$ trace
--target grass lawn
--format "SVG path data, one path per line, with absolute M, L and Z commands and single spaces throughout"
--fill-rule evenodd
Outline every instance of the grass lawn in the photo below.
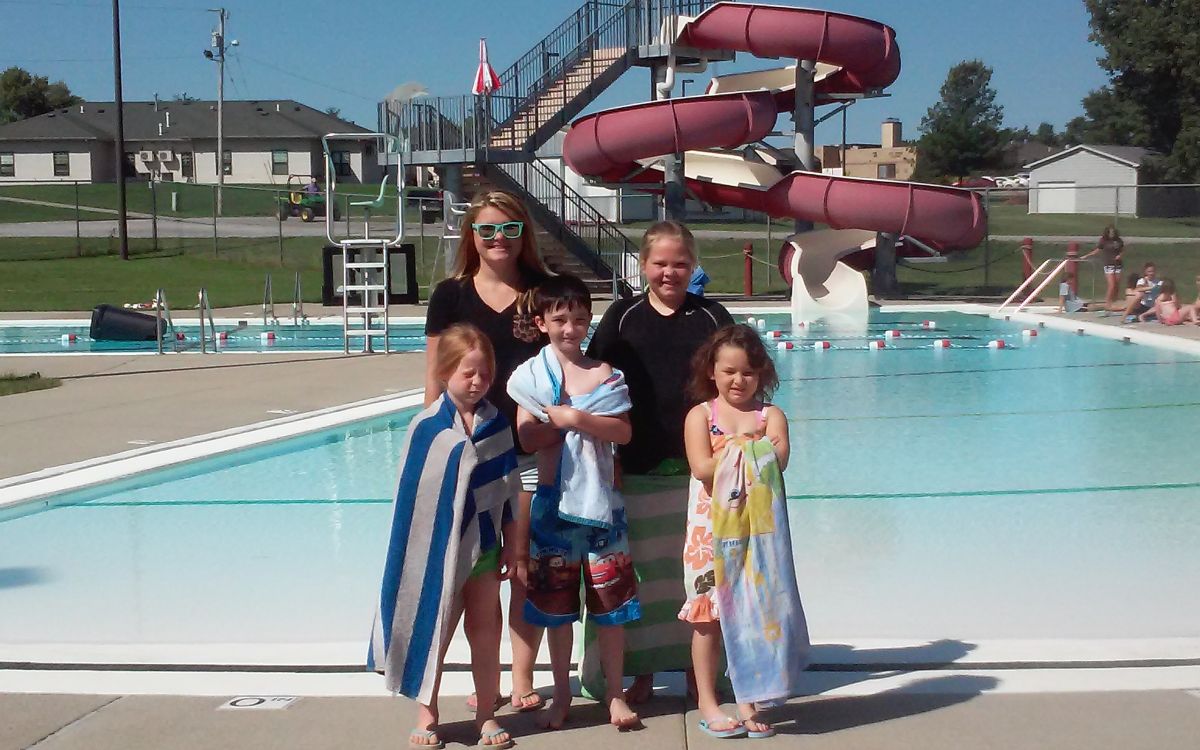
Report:
M 1062 214 L 1029 214 L 1025 204 L 993 203 L 989 206 L 989 233 L 993 235 L 1066 235 L 1099 236 L 1105 226 L 1113 221 L 1113 217 L 1104 215 Z M 1120 234 L 1128 236 L 1163 237 L 1194 237 L 1200 240 L 1200 217 L 1166 218 L 1141 218 L 1129 216 L 1118 216 L 1116 224 Z
M 276 239 L 224 238 L 215 256 L 210 239 L 163 239 L 157 252 L 148 239 L 130 239 L 131 259 L 126 262 L 100 248 L 98 253 L 74 258 L 74 238 L 44 238 L 18 239 L 0 238 L 0 309 L 4 311 L 88 310 L 101 303 L 114 304 L 149 301 L 158 287 L 163 288 L 169 305 L 178 311 L 195 307 L 199 288 L 206 287 L 212 305 L 223 307 L 262 303 L 266 273 L 271 272 L 275 305 L 291 304 L 294 275 L 299 270 L 304 302 L 321 302 L 321 249 L 326 243 L 319 237 L 286 238 L 282 260 Z M 426 296 L 437 245 L 436 238 L 413 238 L 417 248 L 419 285 Z
M 0 374 L 0 396 L 9 395 L 57 387 L 61 385 L 61 381 L 54 378 L 42 378 L 38 372 L 26 375 L 6 374 Z
M 1009 296 L 1022 281 L 1022 266 L 1018 243 L 993 242 L 991 246 L 991 264 L 986 277 L 983 269 L 984 249 L 980 248 L 957 255 L 948 262 L 911 267 L 901 266 L 897 274 L 904 293 L 916 296 Z M 1144 262 L 1156 262 L 1159 278 L 1173 278 L 1182 297 L 1190 301 L 1194 293 L 1193 279 L 1200 271 L 1200 239 L 1196 243 L 1131 247 L 1124 258 L 1127 273 L 1140 269 Z M 1100 263 L 1080 263 L 1079 278 L 1079 295 L 1086 299 L 1104 299 L 1105 283 Z M 1048 258 L 1065 256 L 1067 244 L 1038 243 L 1035 247 L 1034 268 Z M 1056 297 L 1056 286 L 1050 296 Z

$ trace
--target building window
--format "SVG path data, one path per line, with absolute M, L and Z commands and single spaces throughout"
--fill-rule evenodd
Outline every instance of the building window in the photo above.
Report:
M 70 156 L 68 152 L 53 152 L 53 172 L 54 176 L 70 176 Z
M 278 150 L 271 151 L 272 175 L 287 175 L 289 163 L 288 160 L 288 150 Z
M 137 154 L 134 152 L 125 152 L 122 166 L 123 170 L 123 178 L 132 179 L 136 177 L 138 173 L 136 167 L 136 162 Z
M 896 175 L 896 163 L 883 163 L 877 165 L 877 177 L 881 179 L 895 179 Z
M 192 152 L 184 152 L 180 154 L 181 173 L 182 177 L 189 180 L 194 177 L 194 165 L 193 161 L 194 157 Z
M 233 171 L 232 164 L 232 152 L 226 149 L 223 153 L 222 163 L 223 167 L 223 174 L 227 176 L 232 175 Z
M 332 159 L 335 169 L 336 176 L 352 176 L 353 173 L 351 167 L 349 151 L 332 151 Z
M 13 152 L 2 152 L 0 155 L 0 177 L 15 177 L 15 157 Z

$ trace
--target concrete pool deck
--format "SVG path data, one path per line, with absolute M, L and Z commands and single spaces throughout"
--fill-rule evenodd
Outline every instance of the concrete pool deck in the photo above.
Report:
M 304 413 L 420 386 L 424 359 L 420 352 L 384 357 L 332 354 L 225 354 L 210 356 L 0 357 L 0 372 L 31 371 L 65 379 L 60 388 L 3 398 L 0 413 L 0 479 L 134 448 L 133 441 L 165 442 L 272 419 L 282 410 Z M 926 747 L 931 748 L 1194 748 L 1200 732 L 1200 666 L 1155 669 L 1176 674 L 1175 689 L 1142 689 L 1141 669 L 1070 669 L 1075 685 L 1094 682 L 1094 688 L 1064 688 L 1049 669 L 1011 667 L 1001 676 L 981 670 L 913 672 L 828 672 L 812 674 L 814 696 L 797 699 L 778 710 L 779 745 L 824 748 Z M 200 748 L 280 747 L 310 748 L 403 746 L 412 720 L 412 702 L 381 697 L 301 697 L 284 710 L 218 709 L 233 696 L 142 695 L 126 685 L 141 676 L 127 672 L 87 672 L 73 687 L 82 693 L 0 693 L 0 750 Z M 631 743 L 672 749 L 715 744 L 696 728 L 697 714 L 678 697 L 662 697 L 644 710 L 646 730 L 615 738 L 599 707 L 582 700 L 578 723 L 561 733 L 537 733 L 534 715 L 501 715 L 522 748 L 549 748 L 572 742 L 582 750 Z M 450 747 L 475 743 L 475 735 L 459 698 L 449 696 L 443 701 L 444 737 Z M 1200 329 L 1141 324 L 1127 328 L 1200 341 Z M 252 695 L 294 695 L 289 685 L 266 674 Z M 32 677 L 29 668 L 0 664 L 0 675 Z M 1096 319 L 1092 314 L 1068 318 L 1115 326 L 1119 318 Z M 46 669 L 45 676 L 69 685 L 71 677 Z M 220 313 L 237 318 L 251 308 Z M 422 314 L 420 307 L 395 314 Z

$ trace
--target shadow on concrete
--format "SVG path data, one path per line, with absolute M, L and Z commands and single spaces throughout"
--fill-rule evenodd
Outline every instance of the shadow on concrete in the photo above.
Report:
M 801 702 L 793 702 L 767 712 L 764 717 L 773 722 L 780 734 L 819 735 L 919 715 L 967 702 L 996 687 L 999 681 L 992 677 L 965 675 L 951 675 L 935 677 L 891 690 L 870 695 L 808 699 Z
M 918 645 L 888 648 L 862 649 L 846 644 L 814 644 L 811 651 L 811 671 L 830 672 L 851 672 L 910 671 L 953 668 L 955 662 L 971 653 L 978 645 L 949 638 Z
M 0 589 L 15 588 L 25 586 L 37 585 L 49 582 L 52 578 L 47 569 L 40 567 L 11 567 L 7 568 L 0 568 Z

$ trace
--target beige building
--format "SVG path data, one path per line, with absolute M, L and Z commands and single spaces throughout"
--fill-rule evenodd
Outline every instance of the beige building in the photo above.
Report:
M 880 144 L 845 144 L 845 164 L 842 163 L 842 149 L 841 145 L 821 146 L 817 155 L 824 173 L 855 177 L 906 180 L 911 179 L 916 163 L 916 150 L 913 146 L 903 145 L 901 121 L 890 119 L 882 123 Z
M 364 128 L 291 100 L 225 101 L 223 111 L 225 182 L 248 184 L 281 184 L 291 175 L 324 175 L 324 159 L 321 137 L 330 132 L 371 132 Z M 87 102 L 0 127 L 0 183 L 91 182 L 116 181 L 115 110 L 113 103 Z M 210 184 L 217 181 L 216 103 L 212 101 L 172 102 L 126 102 L 124 106 L 125 177 Z M 336 142 L 331 156 L 340 181 L 377 183 L 384 174 L 373 143 Z

